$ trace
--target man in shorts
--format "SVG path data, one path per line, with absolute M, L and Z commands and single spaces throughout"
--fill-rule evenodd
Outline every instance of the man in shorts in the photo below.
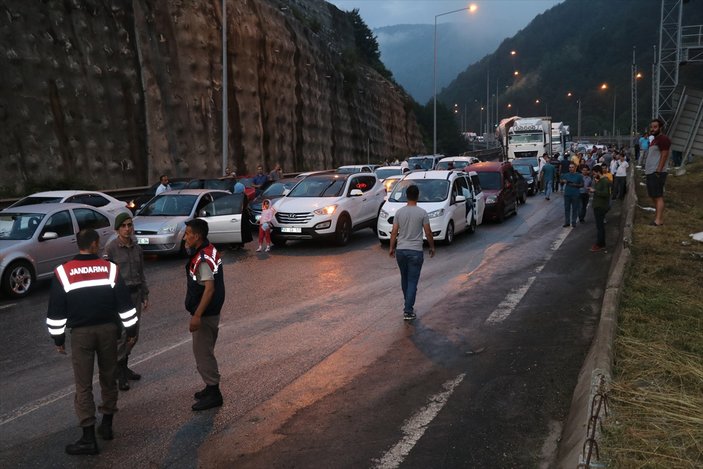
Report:
M 645 164 L 646 185 L 648 194 L 655 206 L 655 219 L 649 224 L 653 226 L 661 226 L 663 223 L 664 201 L 664 190 L 668 167 L 668 159 L 671 145 L 671 141 L 666 135 L 662 133 L 663 127 L 663 121 L 657 118 L 650 121 L 650 135 L 655 137 L 650 143 L 647 153 Z

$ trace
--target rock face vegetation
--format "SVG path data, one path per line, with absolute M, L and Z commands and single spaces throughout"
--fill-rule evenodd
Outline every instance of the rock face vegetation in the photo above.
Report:
M 105 188 L 145 185 L 165 172 L 173 177 L 222 175 L 222 13 L 220 0 L 139 0 L 125 1 L 73 0 L 42 2 L 11 0 L 0 7 L 0 169 L 0 194 L 19 194 L 35 187 L 75 186 Z M 279 161 L 286 171 L 300 171 L 356 162 L 402 158 L 424 150 L 410 98 L 395 84 L 379 60 L 377 42 L 356 11 L 344 12 L 320 0 L 230 0 L 227 5 L 228 135 L 228 164 L 242 174 L 251 173 L 260 162 L 269 168 Z

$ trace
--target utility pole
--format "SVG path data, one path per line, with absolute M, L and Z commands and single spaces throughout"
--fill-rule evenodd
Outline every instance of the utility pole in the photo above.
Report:
M 637 121 L 637 80 L 636 57 L 636 49 L 633 45 L 632 59 L 631 72 L 631 119 L 630 136 L 631 138 L 635 136 L 637 131 L 638 126 Z
M 221 172 L 224 175 L 228 160 L 228 117 L 227 113 L 228 107 L 227 105 L 228 101 L 227 54 L 227 25 L 226 0 L 222 0 L 222 86 L 222 165 Z

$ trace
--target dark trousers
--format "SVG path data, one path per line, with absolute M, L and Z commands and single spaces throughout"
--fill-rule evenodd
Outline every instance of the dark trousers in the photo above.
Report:
M 587 212 L 587 208 L 589 200 L 589 194 L 587 193 L 581 193 L 580 196 L 580 204 L 581 202 L 579 216 L 580 221 L 585 221 L 585 217 Z
M 98 410 L 104 414 L 114 414 L 117 410 L 118 389 L 116 381 L 117 359 L 117 341 L 119 334 L 119 326 L 113 323 L 71 329 L 71 351 L 75 385 L 74 407 L 81 427 L 96 425 L 95 404 L 93 393 L 93 377 L 95 357 L 97 354 L 102 403 Z
M 620 176 L 614 178 L 614 188 L 612 198 L 615 199 L 617 198 L 622 200 L 625 196 L 626 192 L 626 180 L 627 180 L 626 176 Z
M 574 195 L 564 195 L 565 219 L 564 225 L 568 225 L 569 224 L 574 225 L 576 224 L 578 212 L 579 212 L 580 200 L 579 193 Z
M 138 290 L 130 294 L 137 313 L 138 321 L 136 324 L 136 328 L 137 334 L 133 342 L 130 343 L 127 339 L 126 335 L 126 331 L 122 326 L 120 336 L 117 345 L 117 350 L 118 362 L 122 362 L 128 357 L 137 341 L 139 336 L 139 329 L 141 322 L 141 317 L 143 296 L 141 290 Z
M 211 386 L 218 385 L 220 381 L 220 377 L 217 360 L 214 353 L 214 350 L 218 335 L 220 315 L 214 315 L 212 316 L 202 316 L 200 328 L 196 331 L 192 333 L 192 347 L 197 369 L 205 384 Z
M 595 221 L 597 234 L 596 244 L 600 247 L 605 247 L 605 216 L 608 210 L 604 208 L 595 208 L 593 209 Z
M 404 297 L 404 313 L 412 313 L 414 310 L 414 305 L 416 297 L 417 288 L 424 259 L 423 252 L 414 250 L 401 249 L 396 251 L 396 260 L 400 270 L 401 278 L 401 285 Z

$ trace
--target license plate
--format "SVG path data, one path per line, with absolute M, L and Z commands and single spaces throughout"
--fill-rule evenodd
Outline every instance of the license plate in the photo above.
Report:
M 286 233 L 301 233 L 302 231 L 303 230 L 299 227 L 282 227 L 281 230 L 281 232 Z
M 139 237 L 138 239 L 137 237 L 138 244 L 149 244 L 150 242 L 149 238 L 145 238 Z

